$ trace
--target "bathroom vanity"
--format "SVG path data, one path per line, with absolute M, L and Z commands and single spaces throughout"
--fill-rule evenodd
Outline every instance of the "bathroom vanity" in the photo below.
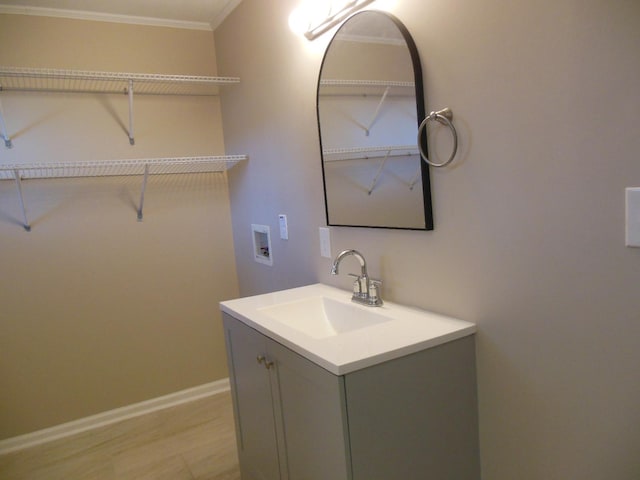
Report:
M 349 292 L 318 284 L 284 291 L 222 302 L 240 465 L 243 480 L 303 480 L 479 479 L 479 465 L 474 335 L 474 324 L 386 302 L 383 307 L 368 307 L 351 303 Z

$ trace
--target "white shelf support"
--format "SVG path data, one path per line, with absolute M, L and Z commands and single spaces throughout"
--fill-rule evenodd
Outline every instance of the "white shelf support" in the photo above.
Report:
M 128 92 L 129 114 L 129 139 L 130 145 L 135 145 L 134 131 L 133 102 L 133 92 L 134 94 L 133 85 L 133 81 L 131 78 L 129 81 Z
M 6 148 L 12 148 L 12 143 L 11 139 L 8 134 L 8 133 L 4 119 L 4 114 L 3 112 L 1 100 L 0 101 L 0 134 L 2 135 L 5 145 Z
M 19 170 L 17 168 L 12 172 L 14 172 L 16 183 L 18 194 L 19 201 L 23 216 L 23 227 L 27 232 L 31 231 L 31 227 L 27 218 L 25 205 L 22 190 L 20 174 Z
M 409 190 L 413 190 L 413 189 L 421 175 L 422 171 L 421 166 L 421 164 L 420 164 L 415 174 L 412 178 L 409 183 Z
M 383 159 L 373 180 L 368 191 L 368 195 L 372 195 L 371 194 L 377 183 L 380 176 L 389 157 L 391 153 L 391 150 L 389 150 Z
M 137 216 L 138 221 L 143 221 L 143 212 L 144 200 L 147 183 L 149 171 L 149 166 L 150 165 L 146 164 L 144 169 L 144 173 L 142 185 L 140 201 Z
M 369 136 L 371 128 L 376 121 L 378 119 L 381 108 L 389 92 L 391 87 L 389 86 L 388 85 L 385 89 L 383 94 L 377 106 L 372 119 L 368 126 L 365 129 L 365 136 Z

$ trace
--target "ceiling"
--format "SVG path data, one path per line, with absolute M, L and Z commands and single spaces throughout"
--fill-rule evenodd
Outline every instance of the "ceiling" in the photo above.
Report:
M 365 12 L 354 15 L 347 20 L 340 28 L 337 34 L 340 38 L 347 40 L 356 41 L 379 43 L 397 44 L 406 45 L 403 34 L 394 22 L 390 20 L 388 16 L 380 14 L 376 12 Z
M 147 24 L 208 30 L 214 30 L 235 7 L 239 4 L 242 0 L 0 0 L 0 13 L 13 13 L 52 16 L 141 24 Z

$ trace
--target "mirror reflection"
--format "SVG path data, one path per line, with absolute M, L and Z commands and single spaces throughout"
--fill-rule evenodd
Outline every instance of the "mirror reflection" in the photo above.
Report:
M 416 142 L 418 125 L 424 117 L 424 103 L 420 63 L 416 47 L 407 31 L 397 19 L 383 12 L 365 11 L 350 17 L 337 32 L 327 48 L 320 73 L 317 103 L 322 154 L 326 209 L 328 225 L 414 229 L 432 229 L 431 207 L 428 168 L 420 159 Z

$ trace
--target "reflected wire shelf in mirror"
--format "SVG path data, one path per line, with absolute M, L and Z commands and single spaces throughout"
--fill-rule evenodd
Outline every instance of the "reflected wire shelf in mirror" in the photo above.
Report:
M 386 92 L 388 96 L 415 96 L 415 83 L 406 81 L 380 80 L 374 80 L 360 79 L 356 80 L 338 79 L 322 79 L 319 83 L 320 88 L 319 93 L 320 96 L 341 96 L 339 95 L 352 96 L 381 95 Z
M 401 146 L 389 146 L 367 147 L 341 148 L 323 149 L 324 162 L 363 159 L 373 159 L 398 156 L 410 156 L 419 154 L 418 149 L 416 145 L 405 145 Z

